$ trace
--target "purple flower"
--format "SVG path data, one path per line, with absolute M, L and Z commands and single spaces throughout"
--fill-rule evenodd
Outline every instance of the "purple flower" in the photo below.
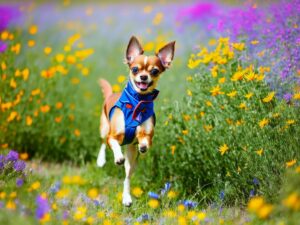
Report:
M 50 207 L 47 199 L 42 197 L 43 196 L 38 195 L 36 199 L 37 208 L 36 209 L 36 218 L 38 219 L 42 219 L 46 213 L 47 214 L 50 210 Z
M 61 187 L 61 183 L 62 182 L 58 181 L 53 185 L 51 186 L 49 191 L 51 192 L 49 193 L 54 193 L 58 192 Z
M 259 185 L 259 180 L 256 178 L 253 179 L 253 184 L 255 185 Z
M 23 171 L 26 167 L 26 163 L 24 161 L 20 160 L 14 162 L 14 167 L 15 171 Z
M 1 41 L 0 42 L 0 53 L 1 53 L 5 52 L 7 48 L 7 44 Z
M 7 161 L 17 161 L 19 156 L 17 152 L 13 150 L 10 150 L 5 159 Z
M 153 192 L 149 192 L 148 195 L 150 198 L 159 199 L 159 195 L 158 194 Z
M 291 93 L 287 93 L 283 95 L 284 100 L 288 103 L 290 102 L 293 96 Z
M 165 183 L 164 187 L 161 191 L 161 195 L 163 195 L 169 191 L 171 187 L 171 183 L 170 182 L 166 182 L 168 183 Z
M 137 222 L 142 222 L 147 221 L 151 218 L 150 217 L 149 215 L 145 213 L 146 214 L 143 214 L 136 219 Z
M 5 29 L 6 29 L 10 22 L 19 15 L 19 12 L 18 7 L 14 6 L 4 5 L 0 5 L 0 32 Z
M 225 192 L 223 190 L 221 191 L 219 196 L 222 201 L 223 201 L 225 196 Z
M 186 207 L 190 209 L 193 208 L 195 208 L 198 204 L 199 203 L 190 200 L 185 200 L 181 202 L 183 203 L 182 204 Z
M 16 185 L 17 187 L 21 187 L 24 183 L 24 180 L 22 178 L 18 178 L 16 181 Z

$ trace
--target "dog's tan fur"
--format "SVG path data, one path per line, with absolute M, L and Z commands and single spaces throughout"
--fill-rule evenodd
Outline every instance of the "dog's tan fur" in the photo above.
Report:
M 119 99 L 121 94 L 113 94 L 110 84 L 105 80 L 102 79 L 98 82 L 102 89 L 105 100 L 103 106 L 100 122 L 100 135 L 104 142 L 107 143 L 114 153 L 115 163 L 121 165 L 125 162 L 125 167 L 126 177 L 124 182 L 123 201 L 123 205 L 130 206 L 132 202 L 130 194 L 130 176 L 132 175 L 136 162 L 136 157 L 137 153 L 135 145 L 137 142 L 139 151 L 143 153 L 151 147 L 154 133 L 154 118 L 151 117 L 137 127 L 134 141 L 129 145 L 124 157 L 121 151 L 120 145 L 122 144 L 125 134 L 125 126 L 124 115 L 121 109 L 117 108 L 114 109 L 111 119 L 109 121 L 109 113 L 111 109 Z M 156 87 L 161 74 L 169 67 L 174 56 L 175 42 L 171 42 L 160 49 L 155 56 L 147 56 L 143 55 L 143 50 L 138 40 L 133 35 L 128 45 L 126 53 L 126 62 L 130 69 L 129 80 L 132 84 L 135 90 L 141 95 L 151 93 Z M 102 144 L 99 154 L 97 162 L 99 166 L 103 166 L 105 162 L 105 144 Z M 158 70 L 157 74 L 152 73 L 154 69 Z M 136 66 L 138 72 L 133 72 Z

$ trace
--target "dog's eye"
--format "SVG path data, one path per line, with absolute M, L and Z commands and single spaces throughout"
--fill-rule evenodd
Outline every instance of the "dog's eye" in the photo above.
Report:
M 158 69 L 152 69 L 150 72 L 150 74 L 154 76 L 158 75 L 159 71 Z
M 133 74 L 137 74 L 139 70 L 138 67 L 134 67 L 132 68 L 131 69 L 131 70 Z

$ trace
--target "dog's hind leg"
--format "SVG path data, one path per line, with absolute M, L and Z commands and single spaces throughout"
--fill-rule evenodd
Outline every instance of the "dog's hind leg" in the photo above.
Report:
M 106 138 L 109 132 L 109 123 L 103 110 L 102 112 L 100 122 L 100 134 L 102 141 L 102 145 L 101 145 L 97 160 L 97 164 L 99 167 L 103 167 L 105 165 L 106 161 L 106 153 L 105 151 L 106 147 L 106 143 L 105 145 Z
M 131 196 L 130 193 L 130 179 L 133 172 L 135 168 L 136 164 L 137 151 L 135 145 L 129 144 L 127 150 L 125 153 L 125 172 L 126 176 L 124 182 L 123 197 L 122 204 L 128 207 L 131 206 L 132 202 Z

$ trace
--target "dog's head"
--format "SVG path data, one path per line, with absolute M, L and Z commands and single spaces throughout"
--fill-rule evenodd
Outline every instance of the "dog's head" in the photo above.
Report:
M 128 64 L 130 71 L 130 81 L 137 92 L 141 94 L 146 94 L 152 92 L 155 88 L 159 79 L 161 74 L 168 68 L 169 68 L 173 59 L 174 55 L 175 45 L 175 41 L 168 43 L 157 52 L 156 55 L 151 56 L 147 56 L 143 55 L 144 52 L 141 45 L 136 37 L 132 36 L 129 42 L 126 53 L 126 63 Z

